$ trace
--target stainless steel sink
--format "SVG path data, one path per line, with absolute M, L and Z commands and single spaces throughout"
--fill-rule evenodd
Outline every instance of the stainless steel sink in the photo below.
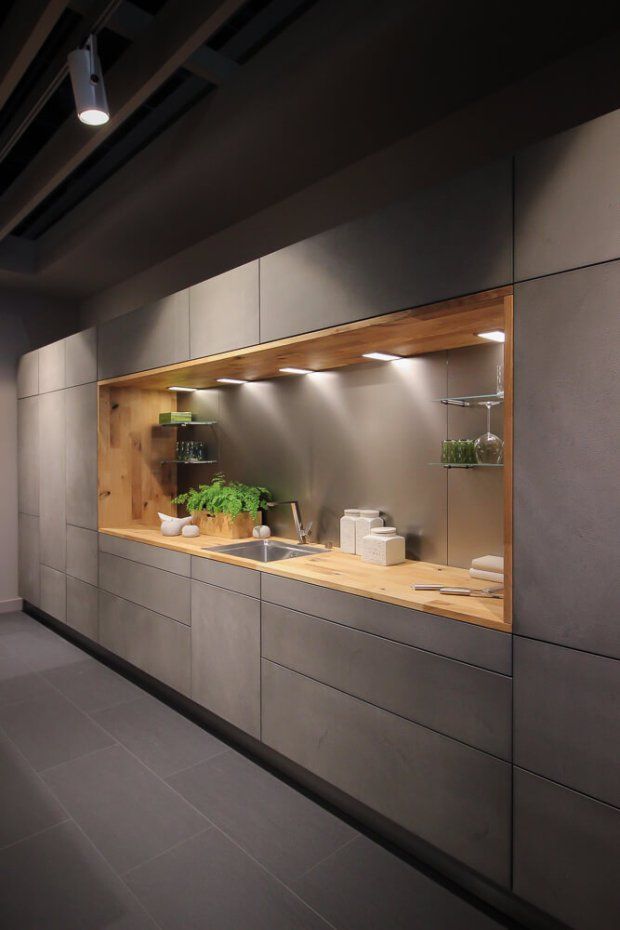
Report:
M 224 553 L 265 563 L 302 557 L 328 552 L 327 548 L 315 546 L 307 546 L 299 544 L 289 544 L 269 539 L 258 539 L 249 541 L 214 547 L 208 547 L 213 553 Z

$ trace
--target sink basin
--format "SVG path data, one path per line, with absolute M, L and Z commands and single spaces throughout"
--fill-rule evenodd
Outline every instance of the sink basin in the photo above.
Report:
M 308 546 L 297 544 L 290 544 L 268 539 L 256 539 L 254 540 L 210 548 L 211 552 L 224 553 L 265 563 L 308 556 L 329 551 L 325 547 Z

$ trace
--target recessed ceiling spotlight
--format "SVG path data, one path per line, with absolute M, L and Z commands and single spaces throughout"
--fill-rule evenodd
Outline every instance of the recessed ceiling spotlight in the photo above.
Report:
M 380 352 L 370 352 L 368 353 L 364 353 L 363 357 L 369 359 L 381 361 L 392 361 L 397 360 L 402 358 L 402 356 Z
M 481 338 L 491 341 L 499 343 L 505 343 L 505 332 L 497 330 L 495 331 L 489 331 L 477 333 L 476 335 Z
M 304 375 L 312 373 L 310 370 L 292 367 L 286 367 L 278 369 L 280 372 L 289 374 L 298 375 Z
M 90 35 L 83 46 L 69 53 L 68 62 L 77 114 L 80 121 L 88 125 L 95 126 L 103 125 L 109 121 L 110 117 L 105 87 L 99 57 L 97 53 L 97 40 L 95 35 Z
M 198 389 L 193 387 L 178 386 L 170 386 L 167 390 L 174 392 L 193 392 Z
M 230 384 L 234 384 L 238 385 L 247 383 L 246 380 L 230 378 L 220 378 L 216 379 L 218 383 Z

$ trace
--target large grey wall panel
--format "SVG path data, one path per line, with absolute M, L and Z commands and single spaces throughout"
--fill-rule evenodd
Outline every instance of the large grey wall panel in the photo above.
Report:
M 67 574 L 95 586 L 98 584 L 98 544 L 97 535 L 95 531 L 67 524 L 67 557 L 66 568 Z
M 511 678 L 417 649 L 284 608 L 265 603 L 262 608 L 262 655 L 266 658 L 442 733 L 506 759 L 511 758 Z
M 511 765 L 267 661 L 262 662 L 262 739 L 266 744 L 378 812 L 500 884 L 509 885 Z
M 515 762 L 521 767 L 620 807 L 620 661 L 515 636 L 514 652 L 515 698 Z
M 66 511 L 67 521 L 74 525 L 96 530 L 98 518 L 98 472 L 97 385 L 93 383 L 66 389 L 66 493 Z
M 39 514 L 39 397 L 34 395 L 18 400 L 18 508 L 20 512 L 35 515 Z
M 98 331 L 98 377 L 102 379 L 149 369 L 187 360 L 189 356 L 189 292 L 185 290 L 103 323 Z
M 191 343 L 190 347 L 191 357 L 196 358 L 257 344 L 259 340 L 259 262 L 253 261 L 189 288 L 190 324 Z
M 617 154 L 620 149 L 620 110 L 609 114 L 530 147 L 517 155 L 515 167 L 515 278 L 521 280 L 620 257 L 620 164 Z
M 100 551 L 99 558 L 99 587 L 108 592 L 188 625 L 190 624 L 190 580 L 184 577 Z
M 512 162 L 508 159 L 417 193 L 415 197 L 293 245 L 261 259 L 261 338 L 263 342 L 506 284 L 512 278 Z
M 101 645 L 183 694 L 190 696 L 191 667 L 190 647 L 190 630 L 188 626 L 99 590 L 99 641 Z
M 40 554 L 42 564 L 61 571 L 65 571 L 66 561 L 66 452 L 65 391 L 56 391 L 51 393 L 42 394 L 39 399 L 39 460 L 40 464 L 39 487 L 40 534 L 41 545 Z
M 261 580 L 262 600 L 340 623 L 370 633 L 506 674 L 511 672 L 512 650 L 511 637 L 504 633 L 398 606 L 264 573 Z
M 620 378 L 618 373 L 620 261 L 531 281 L 516 287 L 515 318 L 514 557 L 515 631 L 533 637 L 620 658 L 620 625 L 617 618 L 620 599 L 620 573 L 617 569 L 618 514 L 618 471 L 615 452 L 620 446 Z
M 260 737 L 260 650 L 261 628 L 260 603 L 257 599 L 196 581 L 192 581 L 192 699 L 256 738 Z
M 19 514 L 19 535 L 18 558 L 19 580 L 18 592 L 20 596 L 35 606 L 40 606 L 40 567 L 39 518 L 35 516 Z
M 66 363 L 66 386 L 71 387 L 97 380 L 97 331 L 95 327 L 91 328 L 67 337 L 65 341 Z
M 39 392 L 42 393 L 60 390 L 66 386 L 65 340 L 63 339 L 45 346 L 39 349 Z
M 618 864 L 620 860 L 620 811 L 534 775 L 515 769 L 514 826 L 514 865 L 513 888 L 515 893 L 576 930 L 618 930 L 620 911 L 620 884 L 618 880 Z
M 41 609 L 54 618 L 64 622 L 66 619 L 66 576 L 64 572 L 60 572 L 45 565 L 41 565 L 40 600 L 40 605 Z
M 94 641 L 98 640 L 98 592 L 97 588 L 76 578 L 67 575 L 67 597 L 66 622 L 71 627 Z
M 100 533 L 99 538 L 99 551 L 127 559 L 190 578 L 191 556 L 186 554 L 161 548 L 135 541 Z
M 38 349 L 21 356 L 18 363 L 17 380 L 17 394 L 18 398 L 26 397 L 38 394 L 39 390 L 39 372 Z

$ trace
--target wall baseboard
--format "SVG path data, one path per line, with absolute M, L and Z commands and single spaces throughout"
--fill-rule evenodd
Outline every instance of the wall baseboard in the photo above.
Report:
M 23 599 L 20 597 L 0 601 L 0 614 L 16 612 L 23 610 Z

